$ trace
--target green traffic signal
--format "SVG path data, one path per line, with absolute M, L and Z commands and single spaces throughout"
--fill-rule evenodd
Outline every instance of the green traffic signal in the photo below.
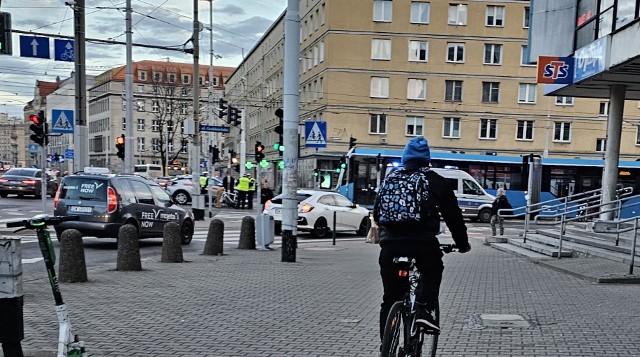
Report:
M 263 160 L 262 161 L 261 160 L 259 164 L 262 168 L 266 168 L 269 164 L 267 161 Z
M 253 163 L 251 162 L 247 162 L 246 161 L 245 166 L 248 169 L 252 169 L 253 167 Z
M 273 147 L 275 150 L 279 150 L 280 144 L 281 143 L 275 143 L 273 146 Z
M 280 161 L 278 162 L 278 166 L 280 169 L 284 169 L 285 168 L 284 161 Z
M 341 169 L 345 169 L 346 167 L 346 163 L 341 163 L 340 166 Z
M 336 168 L 335 171 L 336 173 L 340 173 L 341 171 L 341 169 L 340 168 Z

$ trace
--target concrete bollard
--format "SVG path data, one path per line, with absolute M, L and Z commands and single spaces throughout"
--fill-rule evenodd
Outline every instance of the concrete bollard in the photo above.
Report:
M 117 264 L 116 270 L 121 271 L 138 271 L 142 270 L 138 238 L 138 233 L 136 227 L 130 224 L 127 224 L 120 227 L 118 235 L 118 241 Z
M 170 263 L 180 263 L 184 262 L 183 255 L 181 238 L 180 231 L 180 225 L 176 222 L 169 222 L 164 225 L 163 234 L 163 238 L 162 253 L 161 262 Z
M 256 249 L 255 230 L 255 219 L 250 216 L 246 216 L 242 218 L 240 237 L 238 247 L 238 249 Z
M 62 232 L 60 239 L 59 277 L 58 278 L 60 282 L 72 283 L 79 282 L 84 282 L 88 281 L 84 250 L 82 238 L 82 233 L 74 229 L 69 229 Z
M 221 219 L 213 219 L 210 223 L 206 241 L 202 255 L 223 255 L 223 245 L 224 223 Z

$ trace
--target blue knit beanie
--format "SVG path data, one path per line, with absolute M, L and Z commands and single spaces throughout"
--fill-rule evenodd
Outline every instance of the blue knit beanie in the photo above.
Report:
M 403 152 L 402 159 L 402 163 L 405 164 L 411 160 L 418 160 L 428 162 L 430 161 L 430 151 L 427 139 L 423 137 L 417 137 L 410 140 L 406 145 Z

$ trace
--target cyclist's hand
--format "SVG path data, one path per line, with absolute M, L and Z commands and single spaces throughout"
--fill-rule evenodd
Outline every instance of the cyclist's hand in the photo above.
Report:
M 466 243 L 468 244 L 462 246 L 458 246 L 458 249 L 459 253 L 465 253 L 470 251 L 471 249 L 471 247 L 469 243 Z

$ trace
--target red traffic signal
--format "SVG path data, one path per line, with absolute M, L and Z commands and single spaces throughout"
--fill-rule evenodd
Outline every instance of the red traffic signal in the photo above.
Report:
M 121 136 L 122 137 L 117 137 L 116 139 L 116 143 L 119 144 L 124 144 L 125 142 L 125 138 Z
M 120 137 L 116 137 L 116 142 L 117 156 L 123 160 L 124 160 L 125 156 L 125 136 L 123 133 Z

